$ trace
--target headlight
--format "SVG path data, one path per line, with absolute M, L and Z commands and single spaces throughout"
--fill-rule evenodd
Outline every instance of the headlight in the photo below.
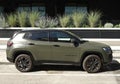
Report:
M 106 53 L 111 54 L 112 52 L 111 48 L 109 47 L 104 47 L 103 49 Z

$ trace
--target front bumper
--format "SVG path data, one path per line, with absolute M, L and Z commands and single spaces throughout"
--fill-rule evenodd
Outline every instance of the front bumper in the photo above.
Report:
M 113 55 L 111 54 L 110 53 L 109 58 L 109 59 L 111 63 L 113 59 Z
M 113 60 L 113 56 L 114 55 L 111 54 L 107 55 L 105 61 L 104 59 L 104 64 L 108 64 L 112 62 Z

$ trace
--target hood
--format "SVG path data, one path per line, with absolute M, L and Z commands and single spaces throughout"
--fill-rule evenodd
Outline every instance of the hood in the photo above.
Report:
M 90 41 L 87 41 L 81 44 L 85 45 L 83 46 L 95 47 L 109 47 L 109 45 L 102 43 Z

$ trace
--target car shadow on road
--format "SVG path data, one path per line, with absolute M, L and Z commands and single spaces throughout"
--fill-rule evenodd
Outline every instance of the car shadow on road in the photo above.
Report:
M 82 69 L 78 66 L 70 66 L 66 65 L 68 66 L 62 65 L 42 65 L 40 66 L 36 66 L 33 71 L 33 72 L 40 71 L 83 71 L 83 69 Z M 120 70 L 120 63 L 118 61 L 114 60 L 111 62 L 111 63 L 103 67 L 103 69 L 99 72 L 104 72 L 113 71 Z
M 111 63 L 103 67 L 103 70 L 102 68 L 101 72 L 114 71 L 120 70 L 120 64 L 117 60 L 113 60 Z
M 80 67 L 76 66 L 72 66 L 64 65 L 40 65 L 42 66 L 37 66 L 32 70 L 35 71 L 80 71 L 81 70 Z

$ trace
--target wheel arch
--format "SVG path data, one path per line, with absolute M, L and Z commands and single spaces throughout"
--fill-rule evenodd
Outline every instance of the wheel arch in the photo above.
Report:
M 30 56 L 31 56 L 31 57 L 34 62 L 34 59 L 32 53 L 28 51 L 23 50 L 21 51 L 17 51 L 13 53 L 13 62 L 15 62 L 16 57 L 21 54 L 26 54 Z
M 84 59 L 89 55 L 95 55 L 99 56 L 102 62 L 104 61 L 104 59 L 101 53 L 99 52 L 94 51 L 90 52 L 92 51 L 88 51 L 84 53 L 83 54 L 80 60 L 80 65 L 82 66 Z

